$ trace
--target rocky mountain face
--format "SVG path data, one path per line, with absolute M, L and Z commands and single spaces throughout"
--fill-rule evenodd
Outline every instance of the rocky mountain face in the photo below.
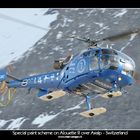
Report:
M 140 129 L 140 101 L 139 103 L 140 95 L 140 83 L 136 82 L 133 86 L 125 88 L 129 92 L 123 96 L 110 99 L 104 99 L 100 97 L 96 98 L 93 105 L 96 107 L 105 107 L 108 111 L 104 114 L 100 115 L 93 118 L 84 118 L 78 114 L 86 109 L 85 103 L 81 102 L 84 100 L 82 97 L 67 95 L 63 97 L 53 101 L 47 102 L 41 100 L 37 98 L 37 91 L 33 89 L 29 95 L 26 89 L 17 89 L 17 92 L 14 97 L 13 102 L 6 107 L 0 109 L 0 129 Z M 75 54 L 84 49 L 87 45 L 87 44 L 74 39 L 66 38 L 66 35 L 74 34 L 83 37 L 88 37 L 92 39 L 98 39 L 123 32 L 135 28 L 140 28 L 140 9 L 79 9 L 74 9 L 50 9 L 43 15 L 58 13 L 57 19 L 49 25 L 51 28 L 47 34 L 38 41 L 36 43 L 31 50 L 26 52 L 18 61 L 13 62 L 13 70 L 12 75 L 19 77 L 24 77 L 30 75 L 49 72 L 53 70 L 53 61 L 61 57 L 65 57 L 70 50 Z M 130 56 L 135 61 L 136 65 L 136 70 L 139 71 L 140 69 L 140 62 L 139 64 L 140 56 L 140 35 L 136 35 L 138 36 L 133 36 L 113 42 L 108 42 L 108 41 L 97 44 L 102 47 L 110 47 L 115 48 L 118 50 L 127 45 L 129 46 L 123 52 Z

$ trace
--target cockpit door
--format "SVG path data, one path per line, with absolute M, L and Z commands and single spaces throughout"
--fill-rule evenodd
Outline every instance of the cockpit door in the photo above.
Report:
M 93 71 L 98 71 L 99 69 L 99 50 L 93 52 L 92 51 L 90 56 L 89 60 L 90 58 L 89 69 L 90 71 L 95 70 Z

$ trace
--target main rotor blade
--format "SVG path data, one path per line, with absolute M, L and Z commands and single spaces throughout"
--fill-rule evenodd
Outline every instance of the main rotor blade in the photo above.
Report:
M 104 38 L 99 40 L 95 41 L 96 43 L 99 42 L 108 40 L 111 41 L 115 41 L 116 40 L 125 38 L 132 34 L 139 33 L 140 33 L 140 29 L 134 29 L 136 30 L 132 30 L 128 31 L 115 35 Z
M 109 41 L 113 41 L 126 38 L 127 37 L 130 35 L 140 33 L 140 28 L 137 28 L 137 29 L 126 31 L 122 33 L 120 33 L 116 35 L 111 36 L 103 38 L 104 39 L 95 40 L 91 40 L 87 38 L 81 38 L 78 36 L 73 35 L 65 36 L 65 37 L 69 38 L 73 38 L 78 40 L 83 41 L 87 43 L 89 43 L 90 46 L 96 45 L 98 42 L 107 41 L 108 40 Z
M 11 75 L 7 74 L 7 78 L 8 77 L 14 80 L 18 81 L 22 82 L 20 81 L 23 81 Z
M 65 37 L 77 39 L 78 40 L 83 41 L 89 44 L 88 48 L 90 46 L 91 46 L 96 45 L 96 41 L 93 41 L 88 38 L 84 38 L 86 37 L 82 38 L 78 37 L 80 36 L 70 35 L 72 36 L 67 36 Z M 95 47 L 97 46 L 93 46 Z
M 77 39 L 78 40 L 87 42 L 87 39 L 83 38 L 81 38 L 78 36 L 73 35 L 69 35 L 65 37 Z
M 28 26 L 32 27 L 46 31 L 50 30 L 49 29 L 36 25 L 22 20 L 9 16 L 4 14 L 0 13 L 0 18 L 14 22 L 22 24 Z

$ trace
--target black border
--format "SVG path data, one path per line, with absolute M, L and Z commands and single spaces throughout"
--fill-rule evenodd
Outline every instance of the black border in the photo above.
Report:
M 118 137 L 122 136 L 120 137 L 140 136 L 140 130 L 122 130 L 124 129 L 120 130 L 0 130 L 0 136 L 11 136 L 15 137 L 15 138 L 20 136 L 25 137 L 40 136 L 38 137 L 43 136 L 51 138 L 68 139 L 72 138 L 73 137 L 75 139 L 86 139 L 90 137 L 96 137 L 98 138 L 103 137 L 107 137 L 107 136 L 111 137 L 113 136 Z M 65 133 L 73 132 L 76 134 L 74 135 L 70 135 L 66 134 L 66 135 L 61 133 L 62 134 L 55 134 L 55 132 L 60 133 L 62 131 Z M 46 132 L 51 132 L 51 136 L 50 134 L 46 134 Z M 63 137 L 67 136 L 66 137 L 66 138 Z
M 1 0 L 0 7 L 3 8 L 32 8 L 36 7 L 49 8 L 138 8 L 140 7 L 139 0 Z
M 1 8 L 36 8 L 34 7 L 43 8 L 138 8 L 140 7 L 139 2 L 139 0 L 1 0 L 0 7 Z M 121 131 L 128 131 L 128 135 L 105 135 L 106 130 L 93 130 L 94 131 L 99 131 L 105 134 L 101 135 L 104 136 L 139 136 L 140 134 L 140 130 L 107 130 L 110 131 L 114 131 L 112 132 Z M 0 136 L 12 136 L 16 137 L 19 136 L 24 136 L 24 135 L 16 135 L 18 136 L 13 135 L 13 131 L 27 131 L 25 132 L 34 131 L 38 132 L 41 131 L 51 131 L 53 132 L 57 130 L 1 130 L 0 131 Z M 46 137 L 54 138 L 58 138 L 58 136 L 56 135 L 49 135 Z M 91 135 L 84 135 L 83 138 L 94 137 Z M 92 130 L 72 130 L 74 131 L 92 131 Z M 63 131 L 73 131 L 71 130 L 62 130 Z M 98 136 L 94 135 L 94 136 L 99 137 L 101 136 Z M 42 136 L 46 136 L 44 135 L 39 135 Z M 60 130 L 58 130 L 56 131 L 62 131 Z M 33 135 L 31 136 L 35 136 L 37 135 Z

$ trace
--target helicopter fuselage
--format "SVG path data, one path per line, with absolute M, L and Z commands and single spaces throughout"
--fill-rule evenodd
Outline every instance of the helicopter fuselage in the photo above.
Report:
M 61 89 L 70 92 L 72 92 L 78 89 L 83 91 L 85 89 L 92 88 L 92 84 L 99 86 L 108 90 L 115 90 L 112 88 L 120 89 L 124 87 L 133 83 L 133 75 L 135 67 L 135 64 L 133 60 L 129 57 L 123 53 L 120 52 L 113 49 L 101 48 L 88 48 L 90 49 L 84 51 L 79 54 L 74 56 L 72 60 L 61 70 L 56 70 L 58 71 L 51 72 L 44 74 L 36 75 L 21 79 L 21 81 L 17 81 L 13 80 L 9 81 L 8 86 L 8 87 L 12 88 L 15 87 L 28 88 L 26 87 L 33 88 L 37 88 L 48 91 L 52 91 L 54 90 Z

